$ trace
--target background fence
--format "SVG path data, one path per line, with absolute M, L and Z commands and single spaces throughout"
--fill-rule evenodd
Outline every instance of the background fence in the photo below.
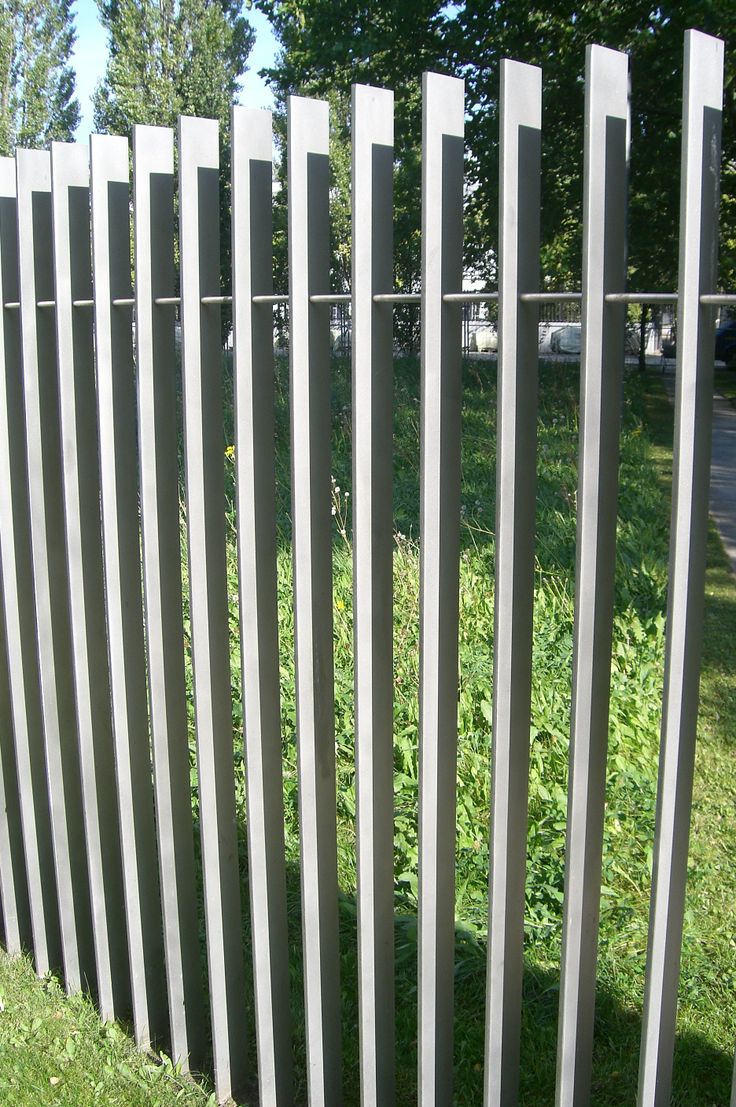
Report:
M 353 100 L 353 273 L 349 295 L 330 294 L 328 104 L 292 96 L 289 106 L 289 296 L 273 294 L 270 114 L 235 106 L 232 118 L 232 295 L 220 289 L 217 123 L 182 117 L 178 133 L 179 274 L 174 271 L 174 134 L 165 128 L 135 127 L 132 160 L 134 258 L 131 259 L 129 150 L 125 138 L 93 136 L 89 153 L 76 145 L 0 159 L 0 882 L 6 947 L 32 949 L 38 973 L 59 967 L 69 990 L 90 986 L 106 1019 L 131 1011 L 138 1044 L 167 1040 L 183 1065 L 199 1063 L 211 1030 L 217 1096 L 223 1100 L 256 1075 L 245 1070 L 245 987 L 237 863 L 222 442 L 221 305 L 231 302 L 234 328 L 237 514 L 251 919 L 259 1086 L 261 1104 L 293 1102 L 277 640 L 275 473 L 273 442 L 274 305 L 288 304 L 302 900 L 309 1099 L 314 1105 L 342 1103 L 331 581 L 330 305 L 350 300 L 353 361 L 354 615 L 361 1083 L 364 1104 L 394 1102 L 394 870 L 392 796 L 392 305 L 416 302 L 421 312 L 421 460 L 420 810 L 419 810 L 419 1095 L 422 1104 L 450 1104 L 453 1060 L 455 766 L 457 748 L 461 303 L 498 304 L 499 382 L 494 660 L 492 822 L 484 1100 L 497 1105 L 517 1100 L 529 763 L 539 307 L 561 296 L 539 292 L 541 74 L 537 68 L 502 63 L 499 291 L 462 294 L 463 82 L 428 73 L 424 79 L 421 293 L 395 293 L 392 283 L 393 93 L 356 85 Z M 570 789 L 556 1099 L 560 1105 L 589 1103 L 613 618 L 619 416 L 627 302 L 677 303 L 677 426 L 662 744 L 638 1102 L 669 1104 L 698 695 L 710 441 L 713 306 L 735 298 L 715 295 L 723 49 L 720 41 L 689 31 L 685 44 L 679 291 L 625 294 L 626 173 L 629 147 L 629 75 L 626 55 L 590 46 L 586 61 L 583 290 L 561 298 L 582 310 L 582 397 Z M 196 904 L 182 605 L 177 438 L 177 305 L 181 313 L 188 579 L 209 997 L 204 1003 Z
M 581 349 L 581 305 L 580 300 L 542 303 L 539 312 L 539 355 L 546 358 L 560 356 L 567 359 L 579 357 Z M 462 304 L 461 349 L 464 356 L 478 355 L 496 358 L 498 349 L 498 302 L 480 300 Z M 653 309 L 651 321 L 645 322 L 645 356 L 661 356 L 669 343 L 674 348 L 676 329 L 675 313 L 673 304 Z M 352 317 L 350 303 L 337 303 L 332 306 L 330 316 L 330 331 L 333 356 L 351 357 L 352 353 Z M 402 341 L 393 341 L 397 355 L 418 353 L 421 315 L 420 304 L 402 304 L 406 319 Z M 277 350 L 288 354 L 288 304 L 276 304 L 274 308 L 274 340 Z M 625 337 L 625 351 L 627 358 L 638 358 L 640 350 L 641 324 L 636 307 L 636 318 L 630 308 Z

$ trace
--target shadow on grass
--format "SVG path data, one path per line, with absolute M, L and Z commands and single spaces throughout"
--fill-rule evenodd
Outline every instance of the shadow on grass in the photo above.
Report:
M 617 608 L 628 606 L 647 613 L 663 609 L 666 574 L 668 521 L 667 492 L 652 482 L 652 470 L 641 463 L 648 455 L 648 440 L 640 450 L 636 441 L 636 420 L 641 418 L 661 455 L 654 459 L 666 486 L 673 413 L 664 392 L 638 376 L 627 382 L 624 423 L 629 433 L 628 451 L 622 451 Z M 578 369 L 568 366 L 542 368 L 540 395 L 540 449 L 538 547 L 540 568 L 571 581 L 574 565 Z M 465 508 L 464 545 L 480 549 L 492 571 L 495 464 L 495 366 L 469 362 L 464 369 L 463 454 L 463 504 Z M 559 974 L 546 963 L 527 962 L 524 984 L 520 1102 L 527 1107 L 541 1107 L 554 1102 Z M 485 973 L 485 943 L 469 931 L 458 930 L 456 951 L 455 1104 L 482 1103 Z M 598 993 L 592 1103 L 606 1107 L 636 1101 L 641 1012 L 613 989 L 600 985 Z M 417 537 L 419 468 L 419 366 L 409 358 L 395 367 L 395 528 Z M 397 1103 L 416 1102 L 417 919 L 409 915 L 396 917 L 396 973 Z M 692 1031 L 677 1038 L 672 1103 L 687 1107 L 728 1104 L 732 1057 Z M 359 1103 L 358 1005 L 356 912 L 354 898 L 343 894 L 340 901 L 344 1104 Z M 288 870 L 290 966 L 297 1104 L 306 1103 L 305 1053 L 299 874 L 296 864 Z M 346 363 L 335 368 L 333 395 L 333 472 L 340 486 L 349 488 L 352 437 L 349 368 Z M 724 588 L 708 600 L 704 669 L 729 666 L 736 613 L 732 590 Z M 289 544 L 288 375 L 283 364 L 276 373 L 276 452 L 280 541 Z M 244 893 L 246 955 L 251 1031 L 247 1046 L 249 1069 L 255 1072 L 250 945 Z M 708 563 L 720 565 L 718 540 L 711 531 Z M 246 888 L 244 830 L 241 825 L 242 888 Z M 255 1091 L 243 1102 L 258 1103 Z
M 707 683 L 706 692 L 712 701 L 714 709 L 725 719 L 736 720 L 736 697 L 733 690 L 733 643 L 736 638 L 736 596 L 733 573 L 714 524 L 709 520 L 706 560 L 708 571 L 706 586 L 702 668 Z M 656 463 L 661 482 L 670 495 L 672 479 L 672 452 L 674 424 L 673 406 L 667 396 L 662 379 L 659 375 L 649 374 L 645 399 L 645 406 L 648 431 L 656 450 Z M 707 681 L 708 674 L 728 676 L 727 682 Z M 729 736 L 736 742 L 736 727 Z
M 458 925 L 455 950 L 455 1041 L 454 1104 L 458 1107 L 479 1107 L 483 1100 L 486 941 L 472 932 Z M 525 1107 L 548 1107 L 554 1103 L 559 992 L 559 972 L 526 959 L 523 985 L 520 1102 Z M 641 1023 L 641 1012 L 599 983 L 595 1019 L 595 1041 L 591 1103 L 599 1107 L 628 1107 L 636 1101 Z M 395 915 L 396 1044 L 396 1103 L 403 1105 L 417 1102 L 417 920 L 414 914 Z M 733 1058 L 696 1032 L 678 1035 L 675 1053 L 672 1103 L 681 1107 L 728 1107 Z M 342 1016 L 343 1100 L 345 1107 L 358 1107 L 360 1100 L 357 910 L 355 896 L 340 893 L 338 906 L 340 930 L 340 971 Z M 287 864 L 287 895 L 292 1031 L 295 1080 L 294 1107 L 306 1107 L 307 1099 L 300 874 L 297 863 Z M 248 1071 L 256 1072 L 252 966 L 244 826 L 240 825 L 240 858 L 243 893 L 244 946 L 248 1021 Z M 237 1103 L 254 1107 L 259 1103 L 256 1079 L 238 1098 Z M 211 1056 L 202 1067 L 206 1074 L 211 1071 Z
M 736 593 L 733 574 L 714 525 L 711 523 L 708 536 L 707 559 L 709 570 L 705 608 L 705 619 L 703 647 L 703 670 L 720 672 L 732 679 L 734 669 L 733 658 L 733 645 L 736 638 Z M 731 687 L 727 684 L 713 689 L 722 703 L 721 709 L 726 717 L 736 721 L 736 705 Z M 736 740 L 736 730 L 731 736 Z

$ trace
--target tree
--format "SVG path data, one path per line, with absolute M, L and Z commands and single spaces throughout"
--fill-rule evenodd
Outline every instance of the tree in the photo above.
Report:
M 395 238 L 394 265 L 396 286 L 404 290 L 417 289 L 420 275 L 421 111 L 421 74 L 428 68 L 443 70 L 443 0 L 385 0 L 379 4 L 357 0 L 255 0 L 256 6 L 266 14 L 282 47 L 274 67 L 264 72 L 276 99 L 276 130 L 281 151 L 279 170 L 282 186 L 278 194 L 275 216 L 279 229 L 285 227 L 286 181 L 285 110 L 287 96 L 294 93 L 328 99 L 331 111 L 332 213 L 332 271 L 336 290 L 348 287 L 350 268 L 350 128 L 349 121 L 350 89 L 353 82 L 380 85 L 395 89 L 395 139 L 396 167 L 394 181 Z M 400 341 L 409 342 L 415 336 L 416 311 L 396 310 L 394 327 Z M 276 278 L 285 281 L 285 234 L 276 235 Z
M 109 56 L 105 75 L 94 93 L 94 119 L 97 130 L 130 136 L 134 123 L 175 126 L 179 114 L 216 118 L 220 125 L 221 166 L 220 213 L 223 288 L 228 289 L 230 280 L 230 108 L 237 98 L 239 78 L 243 75 L 255 35 L 242 13 L 242 0 L 97 0 L 101 18 L 109 36 Z
M 583 153 L 583 77 L 585 46 L 596 42 L 628 53 L 631 60 L 632 117 L 629 192 L 628 277 L 632 291 L 674 290 L 677 282 L 683 41 L 686 28 L 694 27 L 730 40 L 736 31 L 736 10 L 731 0 L 709 0 L 709 4 L 682 2 L 653 6 L 645 0 L 594 0 L 584 3 L 556 0 L 519 7 L 503 0 L 466 0 L 452 28 L 451 54 L 459 70 L 467 76 L 469 109 L 468 142 L 474 154 L 468 166 L 472 184 L 468 215 L 470 224 L 485 231 L 493 241 L 497 201 L 497 100 L 499 59 L 506 56 L 543 67 L 542 269 L 552 288 L 575 287 L 580 280 Z M 736 118 L 734 97 L 736 69 L 732 55 L 727 54 L 723 131 L 723 196 L 721 280 L 731 286 L 736 275 L 733 186 L 736 181 Z M 647 311 L 640 312 L 643 339 Z
M 462 75 L 467 83 L 465 253 L 467 266 L 488 281 L 494 279 L 498 200 L 498 101 L 500 61 L 505 56 L 543 67 L 542 271 L 550 288 L 574 288 L 580 280 L 583 155 L 584 66 L 586 45 L 597 42 L 630 53 L 632 74 L 632 147 L 629 189 L 629 284 L 634 291 L 664 290 L 675 286 L 677 271 L 681 104 L 683 35 L 689 26 L 732 40 L 736 37 L 736 7 L 731 0 L 683 0 L 653 6 L 645 0 L 554 0 L 519 5 L 515 0 L 463 0 L 454 6 L 430 2 L 377 4 L 362 0 L 255 0 L 267 14 L 283 47 L 275 66 L 266 73 L 280 104 L 292 90 L 325 96 L 333 88 L 345 95 L 351 81 L 364 81 L 396 89 L 396 223 L 397 283 L 413 288 L 418 276 L 419 238 L 420 116 L 419 75 L 426 68 Z M 736 57 L 728 51 L 723 129 L 721 283 L 733 287 L 736 268 Z
M 0 154 L 11 155 L 17 146 L 43 147 L 53 140 L 70 141 L 79 121 L 79 105 L 74 95 L 74 72 L 69 63 L 75 37 L 72 0 L 0 0 Z
M 97 0 L 101 20 L 109 35 L 109 57 L 105 75 L 94 94 L 94 117 L 97 128 L 129 134 L 135 122 L 173 126 L 179 113 L 217 118 L 225 128 L 229 128 L 229 115 L 253 42 L 253 31 L 242 13 L 242 0 Z

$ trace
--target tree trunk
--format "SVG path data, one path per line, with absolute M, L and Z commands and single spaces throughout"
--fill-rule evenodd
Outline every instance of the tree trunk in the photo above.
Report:
M 647 321 L 648 315 L 648 304 L 642 304 L 640 321 L 639 352 L 639 371 L 644 372 L 646 368 Z

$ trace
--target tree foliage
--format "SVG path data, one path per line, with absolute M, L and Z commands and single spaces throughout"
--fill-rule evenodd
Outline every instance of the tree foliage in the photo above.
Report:
M 265 73 L 276 99 L 276 127 L 282 153 L 279 170 L 283 186 L 278 195 L 275 220 L 282 233 L 285 225 L 286 188 L 285 112 L 287 95 L 295 93 L 329 99 L 331 110 L 331 157 L 333 168 L 333 280 L 337 288 L 346 288 L 350 270 L 350 119 L 350 89 L 353 82 L 387 86 L 395 90 L 395 135 L 396 167 L 394 181 L 395 239 L 394 263 L 396 286 L 409 291 L 418 286 L 420 263 L 419 219 L 421 194 L 421 158 L 417 137 L 421 132 L 421 72 L 443 67 L 443 3 L 436 0 L 365 2 L 358 0 L 256 0 L 256 6 L 267 14 L 282 48 L 274 66 Z M 410 339 L 415 313 L 396 311 L 398 334 Z M 276 237 L 277 279 L 285 280 L 285 233 Z
M 242 14 L 242 0 L 97 0 L 101 20 L 109 36 L 109 56 L 105 75 L 94 95 L 95 125 L 101 129 L 128 134 L 136 122 L 173 126 L 181 113 L 216 118 L 224 125 L 229 123 L 230 106 L 237 96 L 239 79 L 245 71 L 253 39 L 252 29 Z
M 449 30 L 448 40 L 455 67 L 467 80 L 469 111 L 467 134 L 470 149 L 469 176 L 478 185 L 471 193 L 469 219 L 492 238 L 497 202 L 497 111 L 499 62 L 504 55 L 543 67 L 543 149 L 542 270 L 557 287 L 580 280 L 583 153 L 584 66 L 586 45 L 597 43 L 628 52 L 631 60 L 632 127 L 629 190 L 629 278 L 631 287 L 642 291 L 675 287 L 677 267 L 681 122 L 684 32 L 691 26 L 729 39 L 736 30 L 736 9 L 730 0 L 712 0 L 706 3 L 670 3 L 654 7 L 645 0 L 600 0 L 582 4 L 561 0 L 518 8 L 491 0 L 466 0 Z M 736 167 L 736 117 L 734 113 L 734 62 L 728 57 L 723 132 L 724 197 L 732 192 Z M 729 238 L 733 212 L 725 203 L 722 275 L 730 280 L 736 260 Z
M 75 37 L 72 0 L 0 0 L 0 154 L 10 155 L 16 147 L 44 146 L 53 140 L 70 141 L 79 121 L 79 105 L 74 95 L 74 72 L 69 63 Z
M 629 277 L 631 289 L 648 290 L 675 287 L 677 267 L 683 33 L 691 26 L 728 39 L 736 39 L 736 5 L 730 0 L 651 4 L 642 0 L 556 0 L 521 5 L 512 0 L 467 0 L 451 5 L 423 1 L 378 3 L 357 0 L 255 0 L 270 19 L 283 50 L 267 75 L 280 105 L 293 90 L 323 96 L 334 90 L 346 101 L 352 81 L 392 87 L 396 93 L 396 210 L 397 282 L 412 288 L 418 277 L 420 205 L 420 75 L 425 68 L 465 77 L 467 113 L 466 262 L 479 274 L 492 281 L 497 237 L 498 177 L 498 100 L 500 60 L 505 56 L 543 67 L 543 159 L 542 270 L 551 288 L 573 287 L 580 280 L 585 46 L 595 42 L 628 52 L 632 62 L 632 144 L 629 187 Z M 732 284 L 736 274 L 736 63 L 728 51 L 723 129 L 723 201 L 721 283 Z
M 97 130 L 130 136 L 134 123 L 175 127 L 179 115 L 193 115 L 217 119 L 220 125 L 221 163 L 220 213 L 222 274 L 225 288 L 230 280 L 230 155 L 229 140 L 231 104 L 237 99 L 239 81 L 244 72 L 255 35 L 242 12 L 243 0 L 97 0 L 101 20 L 108 33 L 109 53 L 105 75 L 94 94 L 94 119 Z

